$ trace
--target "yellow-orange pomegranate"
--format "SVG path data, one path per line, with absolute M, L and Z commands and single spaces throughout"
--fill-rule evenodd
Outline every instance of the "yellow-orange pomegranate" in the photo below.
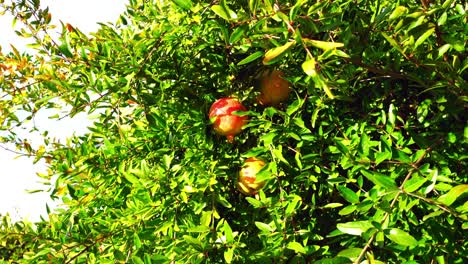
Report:
M 265 181 L 258 182 L 256 178 L 258 172 L 266 165 L 264 161 L 255 157 L 251 157 L 246 160 L 239 173 L 237 185 L 239 191 L 246 195 L 255 195 L 258 191 L 260 189 L 265 185 Z

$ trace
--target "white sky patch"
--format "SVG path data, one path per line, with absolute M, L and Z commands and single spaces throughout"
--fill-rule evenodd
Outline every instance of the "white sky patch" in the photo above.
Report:
M 25 191 L 43 189 L 47 186 L 40 184 L 41 180 L 35 173 L 40 172 L 45 173 L 46 167 L 44 163 L 33 164 L 33 158 L 20 157 L 16 154 L 0 148 L 0 216 L 9 213 L 13 221 L 25 218 L 31 221 L 40 221 L 40 215 L 46 216 L 46 203 L 51 207 L 57 206 L 57 202 L 51 201 L 48 193 L 41 192 L 30 194 Z M 49 11 L 52 15 L 52 24 L 57 24 L 56 33 L 61 31 L 60 21 L 70 24 L 86 34 L 96 31 L 99 27 L 98 23 L 115 22 L 124 11 L 128 1 L 121 0 L 41 0 L 41 9 L 49 5 Z M 85 134 L 91 122 L 85 114 L 79 114 L 71 118 L 64 118 L 60 120 L 48 118 L 55 114 L 51 110 L 39 111 L 34 120 L 35 124 L 41 131 L 48 130 L 50 137 L 60 139 L 63 143 L 69 136 Z M 0 45 L 4 54 L 11 51 L 10 43 L 21 52 L 34 52 L 26 46 L 31 43 L 32 39 L 24 39 L 17 36 L 14 31 L 19 29 L 19 21 L 16 27 L 12 29 L 12 17 L 7 15 L 0 16 Z M 21 136 L 26 136 L 33 146 L 41 145 L 42 141 L 40 134 L 28 134 L 27 130 L 18 131 Z

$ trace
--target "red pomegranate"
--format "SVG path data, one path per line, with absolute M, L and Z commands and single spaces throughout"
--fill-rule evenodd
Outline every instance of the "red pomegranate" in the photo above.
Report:
M 213 103 L 211 107 L 209 113 L 209 117 L 211 121 L 214 117 L 213 128 L 218 134 L 226 136 L 229 142 L 233 142 L 235 135 L 239 134 L 242 130 L 242 126 L 247 123 L 249 117 L 236 115 L 234 112 L 239 111 L 248 111 L 236 98 L 230 97 L 222 98 Z

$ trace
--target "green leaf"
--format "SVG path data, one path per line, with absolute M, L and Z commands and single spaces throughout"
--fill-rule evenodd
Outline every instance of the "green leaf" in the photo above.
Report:
M 263 233 L 264 232 L 270 233 L 274 231 L 274 230 L 270 225 L 260 222 L 255 221 L 255 224 L 259 230 L 260 229 Z
M 370 145 L 369 138 L 366 133 L 363 133 L 361 136 L 358 148 L 359 153 L 363 156 L 366 157 L 369 155 L 369 151 Z
M 185 10 L 190 10 L 191 6 L 192 8 L 192 4 L 191 0 L 172 0 L 172 2 L 176 4 L 178 6 L 184 9 Z
M 349 202 L 354 204 L 355 203 L 359 203 L 359 197 L 355 192 L 348 188 L 343 186 L 338 186 L 337 188 L 343 197 L 343 198 Z
M 407 192 L 414 192 L 418 190 L 427 180 L 426 178 L 421 177 L 417 174 L 415 174 L 404 184 L 403 189 Z
M 232 33 L 229 39 L 229 42 L 232 44 L 236 43 L 244 34 L 245 33 L 245 29 L 242 27 L 237 27 Z
M 439 26 L 443 26 L 446 23 L 447 19 L 447 12 L 443 12 L 442 14 L 437 21 L 437 25 Z
M 343 206 L 343 204 L 341 203 L 329 203 L 324 206 L 321 208 L 335 208 Z
M 451 45 L 449 44 L 445 44 L 439 48 L 438 51 L 438 58 L 442 57 L 451 47 Z
M 401 16 L 407 12 L 407 8 L 403 6 L 397 6 L 389 17 L 390 22 L 391 20 L 395 20 L 397 18 Z
M 259 208 L 263 206 L 262 202 L 261 202 L 258 200 L 254 198 L 250 197 L 246 197 L 245 199 L 255 208 Z
M 418 241 L 412 236 L 408 233 L 400 229 L 396 228 L 390 228 L 392 229 L 388 229 L 384 230 L 385 236 L 394 242 L 400 245 L 406 246 L 410 246 L 412 247 L 417 245 Z
M 314 58 L 310 58 L 303 63 L 302 66 L 303 71 L 309 76 L 311 77 L 314 82 L 314 83 L 318 88 L 322 88 L 327 95 L 330 99 L 334 99 L 334 96 L 329 87 L 326 80 L 325 79 L 320 73 L 316 71 L 316 62 Z
M 68 58 L 72 58 L 73 56 L 72 51 L 71 53 L 71 48 L 68 43 L 65 42 L 63 43 L 58 47 L 60 51 L 64 56 Z
M 358 257 L 362 251 L 362 249 L 360 248 L 350 248 L 343 250 L 338 253 L 337 256 L 340 256 L 348 258 L 352 261 L 355 261 Z
M 381 33 L 381 34 L 390 44 L 392 46 L 396 49 L 402 54 L 404 54 L 403 48 L 391 37 L 386 34 L 382 32 Z
M 406 153 L 401 150 L 394 148 L 392 149 L 394 156 L 393 154 L 392 158 L 403 163 L 405 163 L 410 164 L 412 161 L 410 157 Z
M 229 248 L 225 250 L 223 254 L 224 254 L 224 258 L 226 262 L 227 263 L 231 263 L 233 258 L 234 252 L 234 248 Z
M 388 114 L 388 122 L 393 128 L 395 125 L 396 118 L 395 113 L 396 111 L 393 103 L 389 105 Z
M 274 138 L 277 137 L 278 133 L 277 131 L 272 131 L 262 135 L 259 140 L 264 142 L 264 145 L 267 146 L 273 143 Z
M 251 54 L 237 63 L 238 66 L 250 63 L 250 62 L 254 61 L 259 58 L 263 56 L 264 54 L 264 52 L 262 51 L 258 51 L 252 54 Z
M 131 259 L 132 259 L 132 263 L 141 264 L 145 264 L 145 263 L 140 257 L 136 256 L 132 256 Z
M 349 205 L 341 209 L 338 213 L 340 215 L 345 216 L 343 215 L 348 215 L 356 211 L 357 207 L 356 205 L 352 204 L 353 205 Z
M 341 223 L 337 224 L 337 229 L 344 233 L 354 235 L 360 236 L 360 235 L 368 230 L 368 229 L 373 228 L 373 226 L 370 221 L 355 221 L 353 222 Z
M 287 248 L 293 250 L 297 253 L 305 254 L 306 252 L 305 248 L 299 243 L 294 241 L 293 242 L 289 242 L 287 246 Z
M 126 172 L 122 172 L 122 173 L 124 176 L 130 183 L 134 184 L 138 184 L 140 183 L 138 178 L 133 175 L 132 173 Z
M 268 65 L 273 63 L 277 61 L 274 59 L 277 59 L 284 55 L 286 51 L 290 49 L 295 43 L 295 41 L 291 41 L 289 42 L 288 42 L 282 46 L 276 47 L 267 51 L 263 60 L 263 64 Z
M 224 229 L 224 235 L 226 238 L 226 242 L 228 243 L 232 243 L 230 242 L 234 241 L 234 238 L 232 230 L 228 222 L 225 219 L 223 227 Z
M 249 0 L 249 8 L 254 16 L 256 13 L 257 8 L 258 6 L 259 0 Z
M 201 241 L 188 235 L 183 235 L 183 239 L 189 244 L 193 246 L 195 246 L 193 247 L 199 251 L 201 251 L 203 247 L 203 246 Z
M 140 239 L 137 233 L 134 233 L 134 237 L 133 237 L 135 248 L 137 249 L 141 248 L 142 244 Z
M 373 172 L 362 169 L 361 172 L 365 177 L 376 185 L 383 187 L 390 190 L 398 190 L 398 188 L 394 180 L 388 176 L 375 172 Z
M 415 43 L 413 48 L 415 49 L 420 45 L 430 36 L 434 33 L 435 29 L 436 28 L 431 28 L 428 30 L 417 39 Z
M 310 76 L 315 76 L 317 75 L 316 68 L 316 62 L 314 58 L 312 58 L 307 60 L 302 64 L 302 68 L 305 73 Z
M 120 260 L 124 260 L 126 259 L 125 255 L 119 250 L 117 249 L 115 250 L 114 250 L 113 254 L 115 259 Z
M 219 16 L 224 19 L 228 21 L 232 20 L 237 18 L 237 14 L 235 12 L 228 8 L 220 5 L 213 5 L 211 8 L 212 11 Z
M 286 111 L 287 115 L 291 116 L 294 113 L 300 109 L 303 105 L 304 101 L 302 99 L 298 99 L 289 105 Z
M 437 200 L 442 203 L 448 206 L 450 206 L 454 202 L 466 192 L 468 192 L 468 184 L 461 184 L 463 185 L 458 185 L 454 187 L 447 193 L 439 197 Z
M 306 45 L 313 46 L 320 49 L 327 51 L 328 50 L 344 47 L 344 45 L 343 43 L 335 42 L 328 42 L 303 38 L 303 40 Z

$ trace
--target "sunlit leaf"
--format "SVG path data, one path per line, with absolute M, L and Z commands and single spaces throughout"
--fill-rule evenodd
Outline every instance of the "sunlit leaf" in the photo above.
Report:
M 230 9 L 224 7 L 220 5 L 213 5 L 212 7 L 211 5 L 211 10 L 216 14 L 226 20 L 230 20 L 238 18 L 237 17 L 236 13 Z
M 416 191 L 427 181 L 426 178 L 421 177 L 416 174 L 417 175 L 413 175 L 403 186 L 405 191 L 410 192 L 414 192 Z
M 449 206 L 454 203 L 457 199 L 457 198 L 461 197 L 464 193 L 468 192 L 468 184 L 462 184 L 454 187 L 447 193 L 441 196 L 437 199 L 438 201 Z
M 434 33 L 435 29 L 436 28 L 431 28 L 428 30 L 417 39 L 414 45 L 414 48 L 416 48 L 420 45 L 430 36 Z
M 407 246 L 415 246 L 419 243 L 418 242 L 415 238 L 408 233 L 400 229 L 396 228 L 391 228 L 384 231 L 386 237 L 387 237 L 394 242 L 400 245 Z
M 328 42 L 316 40 L 311 39 L 303 38 L 304 44 L 305 42 L 307 46 L 308 45 L 324 50 L 327 50 L 339 48 L 344 47 L 344 45 L 343 43 L 333 42 Z
M 289 42 L 288 42 L 282 46 L 276 47 L 267 51 L 263 60 L 263 64 L 267 65 L 271 64 L 276 61 L 274 59 L 280 58 L 283 55 L 295 44 L 295 41 L 291 41 Z
M 170 0 L 180 7 L 186 10 L 190 10 L 190 9 L 192 6 L 192 1 L 190 0 Z
M 297 253 L 305 254 L 306 252 L 305 248 L 299 243 L 294 241 L 293 242 L 289 242 L 287 246 L 287 248 L 293 250 Z
M 404 6 L 397 6 L 389 17 L 389 20 L 394 20 L 399 17 L 406 13 L 407 12 L 407 8 Z
M 396 190 L 398 189 L 396 185 L 394 180 L 388 176 L 375 172 L 373 172 L 365 170 L 361 170 L 361 173 L 369 180 L 375 184 L 390 190 Z
M 352 222 L 342 223 L 337 224 L 337 229 L 344 233 L 360 236 L 360 235 L 368 230 L 368 229 L 373 228 L 373 226 L 370 221 L 356 221 Z
M 343 197 L 344 198 L 349 202 L 352 203 L 358 203 L 359 201 L 359 197 L 355 192 L 348 188 L 343 186 L 338 186 L 337 188 Z
M 274 231 L 274 229 L 267 224 L 260 222 L 255 222 L 255 224 L 257 227 L 259 229 L 264 232 L 268 232 L 269 233 Z

